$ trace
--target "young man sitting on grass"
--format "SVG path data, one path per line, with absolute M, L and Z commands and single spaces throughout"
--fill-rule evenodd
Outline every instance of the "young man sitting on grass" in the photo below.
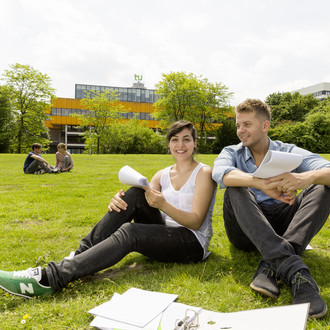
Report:
M 256 291 L 269 297 L 278 298 L 280 291 L 276 280 L 280 279 L 292 288 L 293 304 L 310 303 L 309 316 L 313 318 L 323 317 L 327 312 L 327 305 L 320 295 L 320 290 L 317 284 L 310 274 L 309 269 L 300 257 L 311 240 L 320 230 L 329 216 L 330 204 L 330 162 L 319 156 L 294 145 L 272 140 L 268 137 L 271 113 L 267 104 L 258 100 L 248 99 L 236 107 L 236 120 L 237 134 L 242 143 L 224 148 L 215 161 L 212 176 L 221 188 L 226 188 L 223 207 L 223 213 L 226 232 L 231 243 L 239 249 L 246 250 L 256 249 L 262 254 L 262 259 L 250 285 Z M 292 172 L 276 176 L 267 180 L 254 177 L 250 174 L 255 172 L 260 165 L 268 150 L 280 151 L 304 155 L 301 165 Z M 300 194 L 296 196 L 297 190 L 302 190 Z
M 52 173 L 56 173 L 60 171 L 58 170 L 53 169 L 45 159 L 40 155 L 42 151 L 42 145 L 38 143 L 34 143 L 32 146 L 32 150 L 27 156 L 24 163 L 23 170 L 25 174 L 37 174 Z

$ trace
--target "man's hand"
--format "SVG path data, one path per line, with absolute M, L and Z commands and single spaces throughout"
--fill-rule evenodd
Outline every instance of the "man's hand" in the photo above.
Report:
M 275 199 L 279 200 L 290 205 L 294 203 L 296 195 L 296 190 L 288 192 L 285 192 L 281 190 L 278 186 L 280 181 L 270 182 L 269 183 L 268 180 L 263 182 L 259 188 L 261 190 L 268 196 Z
M 286 173 L 276 176 L 265 181 L 265 184 L 268 185 L 273 183 L 277 183 L 277 188 L 278 190 L 283 192 L 284 193 L 291 193 L 295 191 L 307 188 L 308 186 L 312 184 L 308 172 L 305 172 L 301 173 Z
M 108 207 L 109 212 L 112 212 L 113 210 L 117 212 L 119 212 L 122 210 L 126 210 L 127 208 L 127 204 L 121 197 L 125 196 L 125 194 L 124 190 L 121 189 L 111 200 Z

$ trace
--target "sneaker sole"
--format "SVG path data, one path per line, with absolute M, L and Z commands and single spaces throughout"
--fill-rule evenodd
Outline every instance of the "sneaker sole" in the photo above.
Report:
M 325 305 L 325 307 L 323 311 L 317 314 L 311 315 L 308 316 L 308 318 L 312 319 L 316 319 L 321 318 L 326 315 L 328 310 L 327 305 Z
M 11 294 L 14 295 L 30 299 L 34 298 L 26 295 L 25 295 L 13 292 L 12 292 L 9 290 L 0 285 L 0 288 L 6 292 Z
M 260 293 L 268 297 L 270 297 L 274 299 L 276 299 L 280 296 L 278 295 L 276 295 L 272 293 L 271 292 L 259 287 L 256 287 L 252 282 L 250 285 L 251 288 L 259 293 Z

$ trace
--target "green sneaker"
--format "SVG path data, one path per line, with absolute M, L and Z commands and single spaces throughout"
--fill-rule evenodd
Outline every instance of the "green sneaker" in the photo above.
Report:
M 28 298 L 31 298 L 37 296 L 45 296 L 53 294 L 54 292 L 50 287 L 44 286 L 39 283 L 41 279 L 41 266 L 36 268 L 30 268 L 26 270 L 20 271 L 8 272 L 4 271 L 0 271 L 0 288 L 12 294 Z

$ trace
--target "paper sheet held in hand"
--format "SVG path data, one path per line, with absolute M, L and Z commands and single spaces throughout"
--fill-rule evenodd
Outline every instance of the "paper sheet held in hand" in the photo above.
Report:
M 299 154 L 284 152 L 269 150 L 265 156 L 262 162 L 259 167 L 252 175 L 252 176 L 265 179 L 269 178 L 288 172 L 290 172 L 296 168 L 301 164 L 303 157 L 301 154 Z
M 118 175 L 119 181 L 124 184 L 132 186 L 141 188 L 146 187 L 144 186 L 150 187 L 149 183 L 146 177 L 145 177 L 138 172 L 129 166 L 127 165 L 123 167 L 119 171 Z

